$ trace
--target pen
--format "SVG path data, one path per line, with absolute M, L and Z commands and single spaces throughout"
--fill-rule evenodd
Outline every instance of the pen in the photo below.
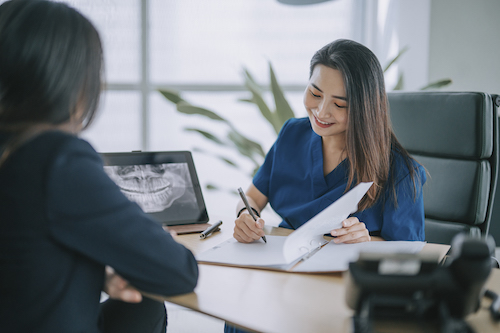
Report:
M 257 218 L 254 213 L 246 197 L 246 196 L 241 187 L 237 189 L 239 193 L 241 198 L 245 205 L 247 210 L 254 220 L 255 221 L 257 221 Z M 265 236 L 262 236 L 262 240 L 263 239 L 266 244 L 267 242 L 267 240 Z
M 204 239 L 210 236 L 212 233 L 217 231 L 220 230 L 220 224 L 221 226 L 223 222 L 221 220 L 216 223 L 208 228 L 200 234 L 200 238 L 203 239 Z

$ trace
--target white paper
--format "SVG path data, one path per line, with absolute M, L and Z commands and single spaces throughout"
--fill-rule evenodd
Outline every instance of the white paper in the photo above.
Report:
M 300 256 L 305 252 L 311 252 L 318 247 L 326 243 L 323 235 L 328 233 L 334 229 L 342 228 L 342 221 L 346 219 L 349 215 L 357 211 L 359 202 L 374 182 L 367 182 L 359 184 L 341 197 L 300 227 L 290 235 L 288 236 L 283 248 L 283 253 L 286 261 L 291 262 Z
M 336 201 L 315 216 L 287 237 L 266 235 L 267 243 L 260 240 L 250 243 L 240 243 L 233 238 L 226 241 L 211 249 L 200 254 L 196 257 L 198 261 L 205 262 L 220 263 L 230 265 L 268 267 L 283 269 L 293 266 L 299 260 L 310 255 L 316 250 L 328 242 L 323 236 L 332 230 L 342 227 L 341 223 L 352 213 L 357 211 L 358 203 L 373 183 L 369 183 L 360 183 Z M 317 253 L 309 258 L 317 257 Z
M 378 241 L 349 244 L 337 244 L 331 241 L 319 251 L 296 267 L 293 271 L 300 272 L 321 272 L 344 271 L 348 270 L 349 263 L 357 260 L 361 252 L 382 253 L 392 254 L 399 253 L 416 253 L 420 252 L 426 243 L 418 241 Z
M 239 243 L 236 239 L 232 238 L 198 255 L 196 258 L 199 261 L 221 263 L 232 265 L 251 266 L 273 266 L 286 264 L 282 249 L 285 241 L 287 237 L 266 235 L 267 244 L 260 240 L 250 243 Z

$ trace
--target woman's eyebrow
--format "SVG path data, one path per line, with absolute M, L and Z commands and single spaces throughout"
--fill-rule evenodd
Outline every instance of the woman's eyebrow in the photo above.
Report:
M 318 87 L 318 86 L 313 83 L 310 84 L 314 87 L 314 88 L 322 93 L 324 92 Z
M 340 96 L 332 95 L 332 97 L 343 100 L 347 101 L 347 98 L 345 97 Z M 318 87 L 318 86 L 313 83 L 310 84 L 317 90 L 322 93 L 324 92 Z

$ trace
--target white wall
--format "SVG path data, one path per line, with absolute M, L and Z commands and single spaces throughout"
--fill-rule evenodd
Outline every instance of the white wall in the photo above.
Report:
M 398 28 L 398 34 L 401 47 L 407 46 L 408 50 L 401 58 L 399 63 L 404 77 L 404 90 L 418 90 L 430 83 L 427 70 L 429 63 L 429 48 L 431 0 L 402 0 L 400 6 Z
M 404 47 L 408 50 L 390 68 L 385 74 L 386 86 L 388 91 L 393 90 L 398 80 L 399 75 L 403 74 L 403 90 L 418 90 L 428 84 L 429 31 L 430 25 L 430 6 L 431 0 L 364 0 L 364 30 L 362 35 L 361 42 L 373 51 L 377 56 L 384 68 Z
M 450 78 L 454 82 L 445 90 L 456 91 L 477 91 L 500 94 L 500 7 L 500 0 L 431 0 L 431 15 L 429 53 L 429 80 L 433 81 L 444 78 Z
M 398 73 L 404 73 L 404 90 L 418 90 L 428 83 L 447 78 L 454 82 L 441 90 L 456 91 L 479 91 L 500 94 L 500 0 L 367 0 L 366 4 L 371 10 L 367 11 L 371 16 L 365 17 L 366 22 L 365 43 L 377 54 L 383 66 L 405 45 L 410 48 L 385 76 L 389 91 L 393 87 Z

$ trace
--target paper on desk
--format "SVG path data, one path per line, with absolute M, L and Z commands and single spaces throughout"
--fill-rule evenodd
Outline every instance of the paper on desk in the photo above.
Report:
M 321 272 L 344 271 L 348 270 L 349 263 L 357 260 L 361 252 L 382 253 L 419 253 L 427 242 L 415 241 L 374 241 L 352 244 L 338 244 L 331 242 L 326 245 L 319 251 L 296 267 L 293 271 L 300 272 Z
M 299 260 L 311 254 L 327 242 L 322 236 L 334 229 L 341 227 L 341 222 L 357 209 L 358 203 L 372 184 L 371 183 L 360 183 L 336 201 L 315 216 L 287 237 L 266 235 L 267 243 L 260 240 L 250 243 L 239 243 L 233 238 L 222 243 L 196 256 L 197 260 L 201 262 L 209 262 L 229 265 L 262 267 L 282 269 L 287 269 Z
M 197 261 L 220 263 L 231 265 L 246 266 L 258 266 L 267 267 L 286 268 L 282 266 L 287 264 L 283 255 L 283 246 L 287 237 L 266 235 L 267 244 L 260 240 L 250 243 L 239 243 L 236 239 L 232 238 L 196 256 Z
M 322 236 L 334 229 L 342 228 L 342 221 L 346 219 L 349 215 L 357 211 L 359 202 L 374 182 L 365 182 L 359 184 L 341 197 L 300 227 L 290 235 L 288 236 L 283 248 L 283 254 L 286 261 L 290 262 L 301 256 L 306 252 L 311 252 L 320 246 L 324 245 L 327 241 Z

